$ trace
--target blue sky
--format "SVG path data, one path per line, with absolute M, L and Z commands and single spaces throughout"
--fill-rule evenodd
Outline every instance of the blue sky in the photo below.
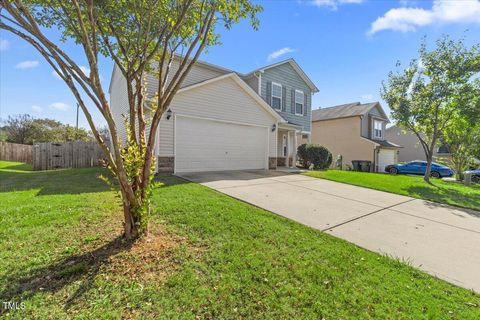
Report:
M 313 109 L 356 101 L 367 102 L 380 100 L 379 92 L 382 80 L 386 79 L 388 72 L 394 69 L 397 60 L 405 63 L 415 56 L 424 35 L 431 44 L 444 33 L 454 38 L 465 37 L 468 45 L 480 42 L 480 1 L 474 0 L 398 1 L 362 0 L 273 1 L 258 1 L 265 9 L 259 16 L 261 22 L 259 31 L 254 31 L 247 22 L 240 23 L 228 31 L 220 29 L 222 45 L 210 48 L 203 56 L 203 60 L 242 72 L 246 72 L 293 56 L 321 91 L 313 97 Z M 36 117 L 50 117 L 71 124 L 75 124 L 75 100 L 63 82 L 54 76 L 50 67 L 35 50 L 26 43 L 1 29 L 0 34 L 0 119 L 6 119 L 8 115 L 26 113 Z M 106 91 L 114 63 L 105 58 L 100 62 L 100 71 Z M 99 124 L 105 123 L 98 114 L 93 114 Z M 75 47 L 67 43 L 67 50 L 75 53 Z M 81 116 L 79 125 L 87 127 L 85 119 Z M 388 105 L 383 105 L 388 112 Z

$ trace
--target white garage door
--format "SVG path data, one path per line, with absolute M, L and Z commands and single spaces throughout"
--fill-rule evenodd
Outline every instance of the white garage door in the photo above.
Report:
M 380 151 L 378 154 L 378 172 L 384 173 L 385 171 L 385 167 L 388 165 L 395 164 L 395 150 L 385 149 L 380 149 Z
M 236 124 L 225 122 L 179 116 L 177 116 L 175 127 L 175 172 L 223 171 L 228 170 L 265 169 L 268 164 L 267 160 L 268 140 L 268 128 L 262 127 Z

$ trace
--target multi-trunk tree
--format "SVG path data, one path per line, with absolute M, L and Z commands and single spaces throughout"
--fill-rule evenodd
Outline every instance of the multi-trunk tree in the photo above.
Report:
M 427 166 L 424 181 L 429 182 L 434 151 L 444 130 L 453 125 L 457 113 L 464 105 L 458 103 L 458 98 L 470 91 L 470 87 L 475 78 L 480 74 L 480 46 L 476 45 L 469 48 L 465 47 L 464 40 L 454 41 L 445 36 L 436 41 L 436 48 L 430 51 L 427 48 L 425 40 L 419 49 L 419 59 L 413 59 L 404 71 L 390 72 L 387 81 L 383 83 L 381 93 L 382 97 L 389 105 L 392 117 L 400 127 L 411 131 L 417 136 L 426 156 Z M 398 68 L 401 63 L 397 63 Z
M 480 145 L 480 79 L 471 82 L 469 86 L 465 86 L 462 96 L 457 96 L 455 103 L 458 107 L 456 111 L 452 116 L 451 124 L 444 129 L 440 138 L 441 142 L 448 147 L 452 162 L 456 173 L 457 180 L 461 180 L 463 171 L 467 169 L 469 162 L 474 158 L 479 156 L 476 153 Z
M 205 48 L 219 43 L 219 34 L 214 31 L 219 23 L 226 29 L 245 18 L 249 18 L 254 29 L 258 24 L 256 14 L 261 10 L 260 6 L 253 4 L 248 0 L 72 0 L 0 0 L 0 27 L 23 39 L 33 46 L 66 84 L 76 99 L 88 122 L 95 138 L 100 145 L 118 182 L 123 204 L 125 237 L 136 238 L 147 232 L 153 169 L 155 160 L 153 154 L 158 125 L 163 114 L 168 108 L 186 76 Z M 105 91 L 100 81 L 99 60 L 101 55 L 111 58 L 126 79 L 129 111 L 125 118 L 128 135 L 127 143 L 123 143 L 119 136 L 119 129 L 123 124 L 115 123 Z M 107 145 L 94 122 L 90 105 L 101 113 L 106 122 L 112 139 L 111 146 Z M 147 97 L 144 78 L 148 72 L 156 76 L 158 90 L 154 96 Z M 65 41 L 77 44 L 75 55 L 67 51 L 64 46 Z M 49 29 L 60 30 L 60 39 L 53 38 Z M 180 57 L 179 67 L 172 70 L 172 63 L 175 57 Z M 85 60 L 91 73 L 86 74 L 81 67 Z

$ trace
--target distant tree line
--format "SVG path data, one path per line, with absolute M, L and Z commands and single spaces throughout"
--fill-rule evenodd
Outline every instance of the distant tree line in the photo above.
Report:
M 94 141 L 93 135 L 88 131 L 83 128 L 78 128 L 65 124 L 53 119 L 44 118 L 40 119 L 34 118 L 26 113 L 22 115 L 9 116 L 2 127 L 0 127 L 0 141 L 4 141 L 22 144 L 31 144 L 43 142 L 56 142 L 79 141 Z M 108 137 L 108 130 L 103 129 L 102 134 Z

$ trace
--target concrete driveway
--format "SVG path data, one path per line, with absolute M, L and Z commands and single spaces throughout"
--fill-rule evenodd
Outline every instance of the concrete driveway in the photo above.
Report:
M 399 258 L 435 276 L 460 286 L 480 292 L 480 212 L 448 206 L 403 196 L 305 176 L 274 171 L 253 171 L 247 171 L 182 174 L 182 178 L 199 183 L 233 197 L 242 200 L 280 215 L 354 243 L 367 249 Z

